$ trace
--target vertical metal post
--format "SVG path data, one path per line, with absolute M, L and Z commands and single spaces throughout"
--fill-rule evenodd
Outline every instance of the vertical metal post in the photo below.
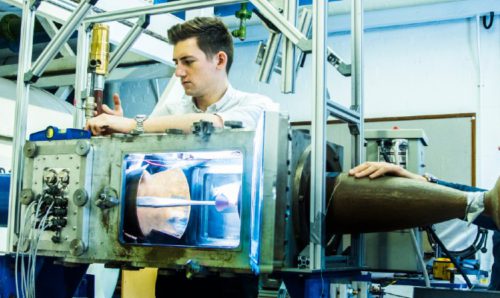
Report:
M 353 107 L 359 111 L 360 117 L 360 122 L 357 128 L 358 133 L 352 136 L 352 167 L 365 161 L 364 134 L 364 80 L 362 47 L 363 33 L 363 11 L 362 0 L 353 0 L 351 9 L 352 47 L 352 101 Z M 352 235 L 352 254 L 353 260 L 356 266 L 362 266 L 364 263 L 364 243 L 363 235 Z
M 288 38 L 284 37 L 282 48 L 282 58 L 281 89 L 282 93 L 294 93 L 295 89 L 295 55 L 295 46 Z M 284 14 L 288 21 L 295 26 L 297 17 L 297 0 L 291 0 L 289 1 L 284 1 Z
M 90 34 L 89 24 L 83 21 L 78 30 L 77 53 L 77 59 L 75 79 L 75 102 L 74 100 L 75 110 L 73 120 L 73 127 L 78 128 L 82 128 L 85 123 L 85 113 L 82 99 L 87 97 L 89 92 L 87 84 L 88 78 L 87 72 L 89 56 Z
M 325 44 L 326 36 L 326 18 L 327 12 L 326 5 L 327 1 L 323 0 L 313 0 L 313 12 L 312 71 L 313 81 L 315 84 L 313 88 L 312 123 L 311 177 L 310 228 L 311 233 L 310 246 L 310 269 L 320 269 L 324 268 L 324 248 L 323 244 L 324 232 L 325 188 L 325 151 L 326 99 L 325 77 L 326 53 L 326 48 Z
M 27 127 L 27 117 L 29 102 L 29 96 L 30 84 L 24 82 L 24 74 L 29 71 L 32 61 L 32 53 L 35 12 L 38 5 L 33 5 L 33 1 L 27 0 L 23 0 L 22 21 L 18 67 L 16 97 L 15 120 L 12 150 L 12 175 L 10 185 L 9 210 L 8 228 L 9 234 L 7 243 L 9 251 L 14 251 L 13 246 L 17 238 L 15 234 L 19 227 L 16 218 L 20 210 L 18 201 L 21 190 L 24 166 L 23 165 L 23 148 L 25 143 Z

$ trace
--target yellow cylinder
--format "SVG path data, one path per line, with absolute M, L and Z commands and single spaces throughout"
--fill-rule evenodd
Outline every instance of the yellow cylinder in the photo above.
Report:
M 108 70 L 109 60 L 109 26 L 104 24 L 95 24 L 92 31 L 91 48 L 89 61 L 89 65 L 92 70 L 97 74 L 106 75 Z
M 449 258 L 436 258 L 434 262 L 433 263 L 433 277 L 436 279 L 447 280 L 451 280 L 453 272 L 453 270 L 455 267 Z

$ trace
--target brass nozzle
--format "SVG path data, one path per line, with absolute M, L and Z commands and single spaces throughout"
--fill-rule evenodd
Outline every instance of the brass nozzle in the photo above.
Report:
M 107 74 L 109 62 L 109 26 L 104 24 L 95 24 L 93 27 L 92 33 L 91 48 L 89 62 L 89 66 L 93 69 L 95 73 L 103 75 Z

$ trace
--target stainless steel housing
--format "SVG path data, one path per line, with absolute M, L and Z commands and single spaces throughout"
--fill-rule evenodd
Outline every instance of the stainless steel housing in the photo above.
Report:
M 44 171 L 68 171 L 69 182 L 62 196 L 67 199 L 66 225 L 61 228 L 60 242 L 53 242 L 54 231 L 42 231 L 38 255 L 60 257 L 65 263 L 106 263 L 110 265 L 130 267 L 153 267 L 178 269 L 195 267 L 210 271 L 233 272 L 269 272 L 289 264 L 291 258 L 286 259 L 287 232 L 290 233 L 289 220 L 290 199 L 288 189 L 288 155 L 290 143 L 288 139 L 289 129 L 288 118 L 278 113 L 270 112 L 265 114 L 258 128 L 254 131 L 239 129 L 227 129 L 216 131 L 206 138 L 191 134 L 146 134 L 137 136 L 118 134 L 107 137 L 98 137 L 86 140 L 50 141 L 28 143 L 30 148 L 35 146 L 36 150 L 25 157 L 26 168 L 22 188 L 33 192 L 33 201 L 39 200 L 43 194 Z M 123 243 L 120 238 L 124 213 L 123 162 L 124 156 L 131 153 L 152 153 L 195 151 L 215 151 L 236 150 L 243 152 L 243 170 L 241 192 L 241 220 L 240 241 L 238 247 L 218 249 L 213 248 L 142 245 Z M 25 205 L 23 205 L 18 223 L 26 221 Z M 18 199 L 16 205 L 22 204 Z

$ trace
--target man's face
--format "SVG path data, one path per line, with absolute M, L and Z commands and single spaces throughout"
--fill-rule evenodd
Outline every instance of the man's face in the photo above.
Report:
M 207 96 L 213 81 L 217 79 L 216 73 L 218 69 L 217 62 L 217 56 L 207 57 L 203 51 L 197 46 L 197 39 L 194 37 L 179 42 L 174 46 L 173 59 L 176 65 L 175 75 L 180 78 L 186 94 L 195 97 Z

